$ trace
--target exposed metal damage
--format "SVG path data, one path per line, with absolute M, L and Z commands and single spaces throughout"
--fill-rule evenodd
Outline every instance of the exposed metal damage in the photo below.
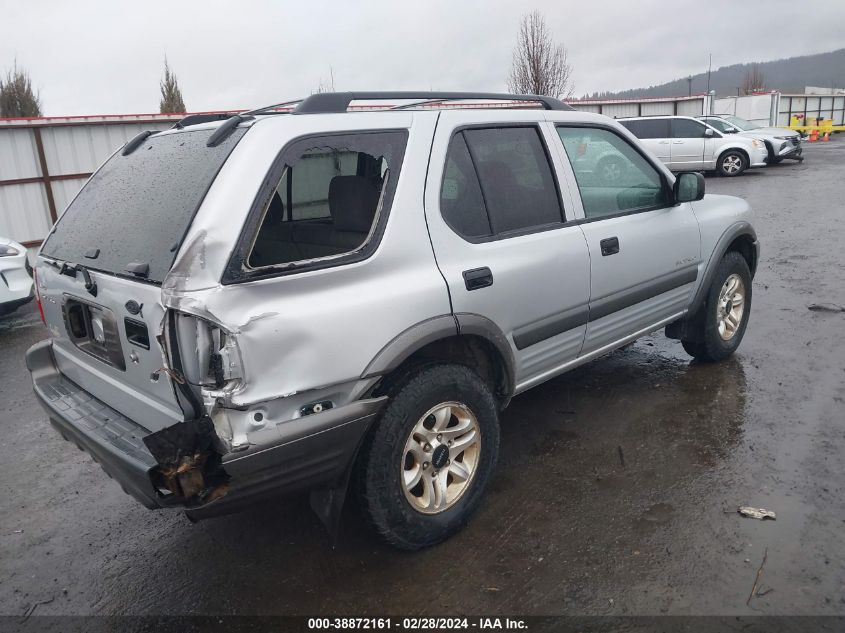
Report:
M 230 477 L 222 465 L 222 457 L 231 450 L 231 431 L 213 422 L 211 416 L 219 408 L 218 398 L 210 393 L 210 389 L 234 388 L 238 381 L 239 359 L 234 341 L 226 332 L 202 319 L 168 310 L 161 324 L 158 339 L 162 349 L 165 365 L 159 372 L 163 372 L 172 380 L 186 417 L 185 421 L 163 429 L 144 438 L 144 442 L 158 463 L 151 475 L 155 489 L 171 493 L 175 500 L 188 506 L 209 503 L 228 494 Z
M 159 465 L 151 474 L 156 489 L 169 491 L 178 500 L 189 504 L 206 503 L 223 496 L 228 492 L 230 478 L 221 465 L 223 448 L 220 444 L 210 419 L 205 417 L 177 424 L 145 437 L 143 441 Z

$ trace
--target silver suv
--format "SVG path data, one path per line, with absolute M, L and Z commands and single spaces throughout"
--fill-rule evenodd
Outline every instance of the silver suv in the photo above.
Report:
M 764 127 L 736 116 L 726 115 L 711 115 L 698 117 L 702 121 L 725 135 L 735 134 L 758 139 L 764 142 L 768 153 L 768 164 L 777 164 L 786 159 L 791 159 L 803 162 L 801 136 L 797 131 L 784 128 Z
M 607 117 L 579 112 L 547 97 L 461 93 L 329 93 L 212 122 L 195 116 L 166 132 L 141 134 L 115 153 L 87 183 L 52 230 L 38 255 L 36 291 L 51 338 L 29 349 L 27 360 L 36 393 L 58 433 L 85 450 L 129 493 L 149 508 L 181 506 L 193 520 L 224 513 L 280 493 L 308 489 L 315 510 L 334 534 L 350 481 L 355 482 L 374 525 L 390 543 L 409 550 L 437 543 L 456 531 L 478 505 L 497 459 L 500 415 L 513 396 L 664 326 L 696 358 L 715 362 L 736 351 L 748 322 L 759 250 L 747 203 L 738 198 L 705 195 L 702 175 L 689 172 L 676 178 L 623 127 Z M 600 170 L 577 158 L 594 144 L 622 168 Z

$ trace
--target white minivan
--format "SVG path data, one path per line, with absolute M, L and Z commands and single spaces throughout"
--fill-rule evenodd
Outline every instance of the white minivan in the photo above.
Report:
M 709 125 L 692 117 L 678 116 L 653 116 L 618 119 L 620 123 L 642 140 L 643 144 L 674 172 L 693 171 L 716 171 L 725 176 L 738 176 L 750 167 L 765 167 L 767 160 L 767 150 L 763 140 L 736 135 L 725 135 Z

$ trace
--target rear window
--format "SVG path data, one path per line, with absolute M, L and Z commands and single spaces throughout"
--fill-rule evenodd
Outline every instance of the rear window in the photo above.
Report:
M 118 152 L 107 161 L 69 206 L 44 244 L 42 254 L 64 261 L 82 264 L 93 269 L 125 274 L 128 264 L 145 262 L 150 267 L 147 279 L 160 283 L 171 267 L 175 256 L 197 209 L 220 168 L 246 130 L 238 129 L 216 147 L 207 147 L 206 142 L 213 130 L 208 129 L 162 135 L 153 135 L 126 157 Z M 96 258 L 85 257 L 98 251 Z

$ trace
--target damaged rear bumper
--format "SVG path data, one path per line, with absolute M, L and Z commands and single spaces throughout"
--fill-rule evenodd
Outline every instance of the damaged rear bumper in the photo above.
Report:
M 296 491 L 330 489 L 344 482 L 361 440 L 385 402 L 385 398 L 356 401 L 344 406 L 278 424 L 274 439 L 262 445 L 253 445 L 243 451 L 223 454 L 219 463 L 229 478 L 227 494 L 211 496 L 209 501 L 187 503 L 153 483 L 159 480 L 160 465 L 148 449 L 145 439 L 154 434 L 97 399 L 60 373 L 54 361 L 51 341 L 45 340 L 31 347 L 27 353 L 27 366 L 32 375 L 35 394 L 47 413 L 51 423 L 63 437 L 91 455 L 124 490 L 149 509 L 185 504 L 189 517 L 197 519 L 236 511 L 263 498 Z

